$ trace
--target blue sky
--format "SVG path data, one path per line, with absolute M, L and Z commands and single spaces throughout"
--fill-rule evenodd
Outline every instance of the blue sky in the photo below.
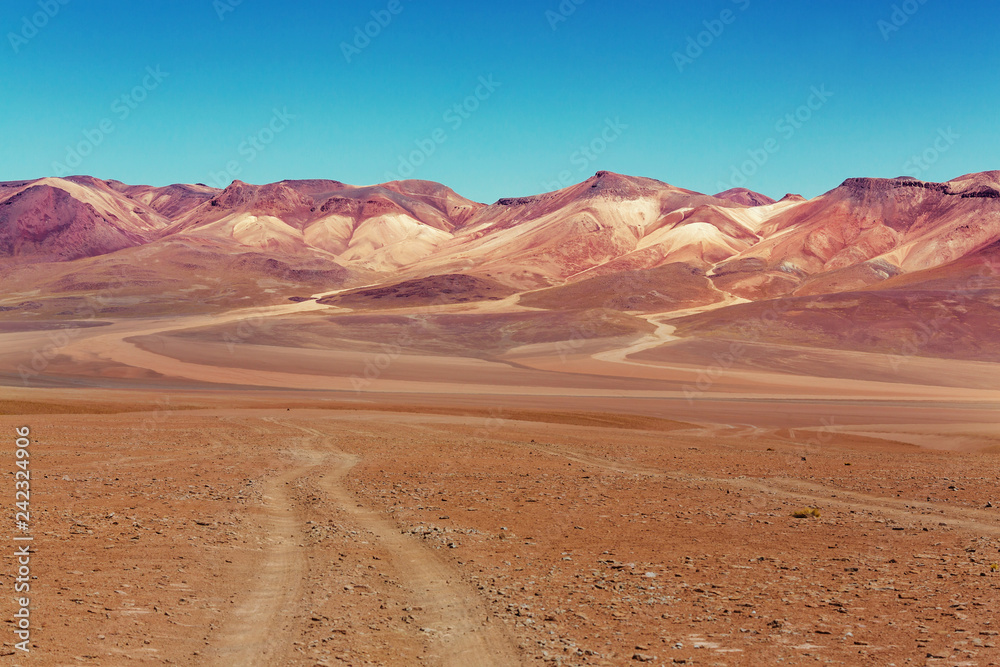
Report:
M 265 0 L 103 0 L 8 0 L 4 5 L 0 51 L 0 181 L 79 172 L 134 183 L 200 182 L 223 186 L 235 177 L 256 184 L 291 178 L 329 178 L 366 185 L 404 176 L 439 181 L 478 201 L 531 194 L 578 182 L 602 169 L 655 178 L 705 193 L 741 184 L 777 198 L 789 191 L 815 197 L 849 177 L 913 175 L 931 181 L 1000 167 L 1000 55 L 991 2 L 816 0 L 805 3 L 721 0 L 693 3 L 581 1 L 465 3 L 418 0 L 277 3 Z

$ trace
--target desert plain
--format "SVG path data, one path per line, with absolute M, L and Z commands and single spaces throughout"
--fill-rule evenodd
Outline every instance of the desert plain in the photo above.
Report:
M 840 356 L 838 378 L 754 368 L 750 351 L 724 369 L 662 359 L 664 328 L 620 338 L 525 343 L 492 360 L 442 352 L 411 353 L 420 343 L 418 327 L 406 335 L 407 350 L 379 334 L 378 320 L 346 323 L 365 330 L 335 354 L 279 338 L 319 310 L 309 302 L 213 315 L 113 322 L 106 326 L 57 329 L 68 338 L 40 377 L 52 386 L 19 386 L 15 377 L 45 334 L 37 330 L 4 332 L 3 363 L 12 385 L 3 389 L 1 421 L 12 445 L 17 427 L 31 427 L 34 631 L 30 659 L 15 654 L 13 634 L 4 638 L 4 660 L 13 664 L 350 665 L 892 664 L 989 665 L 1000 661 L 995 611 L 1000 604 L 997 392 L 982 386 L 994 364 L 969 364 L 967 387 L 934 385 L 935 372 L 953 385 L 955 361 L 910 358 L 889 382 L 871 377 L 886 355 L 822 351 Z M 487 318 L 506 309 L 491 303 L 433 308 Z M 806 350 L 768 350 L 803 369 L 813 362 Z M 17 566 L 8 548 L 1 576 L 10 584 Z M 4 476 L 4 497 L 14 498 L 13 470 Z

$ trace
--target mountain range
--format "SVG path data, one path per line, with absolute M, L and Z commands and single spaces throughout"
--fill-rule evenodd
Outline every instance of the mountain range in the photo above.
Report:
M 149 314 L 226 305 L 276 303 L 345 288 L 377 288 L 400 294 L 451 294 L 451 300 L 474 300 L 476 295 L 532 294 L 521 302 L 559 305 L 598 301 L 620 310 L 666 310 L 728 300 L 760 301 L 875 291 L 894 294 L 938 291 L 953 299 L 962 290 L 981 296 L 996 283 L 1000 245 L 1000 171 L 969 174 L 940 184 L 910 178 L 852 178 L 813 200 L 790 194 L 778 201 L 742 188 L 709 196 L 655 180 L 602 171 L 581 183 L 546 194 L 501 199 L 490 205 L 474 202 L 439 183 L 411 180 L 359 187 L 332 180 L 295 180 L 255 186 L 237 180 L 223 190 L 202 185 L 138 186 L 84 176 L 0 183 L 0 311 L 35 316 L 79 316 L 88 293 L 103 292 L 100 314 Z

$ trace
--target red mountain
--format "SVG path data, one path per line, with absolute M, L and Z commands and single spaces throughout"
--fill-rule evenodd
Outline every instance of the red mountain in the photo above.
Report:
M 850 179 L 834 190 L 808 201 L 791 194 L 777 202 L 747 190 L 734 190 L 712 197 L 655 180 L 602 172 L 583 182 L 551 193 L 500 200 L 489 206 L 472 202 L 442 184 L 413 180 L 358 187 L 331 180 L 304 180 L 255 185 L 235 181 L 223 191 L 203 185 L 133 186 L 84 176 L 0 184 L 0 255 L 15 263 L 61 261 L 107 256 L 110 263 L 128 248 L 145 248 L 148 257 L 193 252 L 205 257 L 244 253 L 276 261 L 311 272 L 325 265 L 375 283 L 449 274 L 478 274 L 516 287 L 537 288 L 678 264 L 704 273 L 720 291 L 753 299 L 792 293 L 814 294 L 864 288 L 914 272 L 946 265 L 974 255 L 1000 239 L 1000 171 L 971 174 L 941 184 L 910 179 Z

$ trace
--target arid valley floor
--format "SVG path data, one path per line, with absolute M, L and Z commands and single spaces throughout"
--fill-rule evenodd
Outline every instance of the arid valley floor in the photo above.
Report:
M 915 357 L 872 379 L 885 354 L 839 353 L 837 378 L 753 368 L 750 355 L 704 379 L 705 366 L 643 358 L 659 334 L 519 346 L 502 363 L 463 356 L 380 351 L 378 341 L 340 356 L 275 340 L 283 331 L 270 320 L 318 307 L 308 302 L 218 315 L 164 318 L 57 330 L 69 334 L 42 374 L 24 386 L 16 374 L 43 339 L 39 331 L 5 331 L 0 359 L 9 382 L 0 405 L 4 432 L 30 425 L 34 531 L 33 650 L 28 660 L 14 654 L 12 637 L 4 637 L 3 660 L 12 664 L 351 665 L 891 664 L 984 665 L 1000 663 L 1000 571 L 998 393 L 986 387 L 996 365 Z M 791 365 L 809 366 L 809 351 L 776 350 Z M 354 388 L 367 363 L 378 364 L 378 375 Z M 8 549 L 1 574 L 9 582 L 16 567 Z M 496 310 L 496 304 L 465 304 L 444 310 Z M 965 364 L 967 386 L 955 386 L 955 366 Z M 4 475 L 3 496 L 13 498 L 13 473 Z M 792 513 L 812 506 L 820 515 L 796 519 Z

